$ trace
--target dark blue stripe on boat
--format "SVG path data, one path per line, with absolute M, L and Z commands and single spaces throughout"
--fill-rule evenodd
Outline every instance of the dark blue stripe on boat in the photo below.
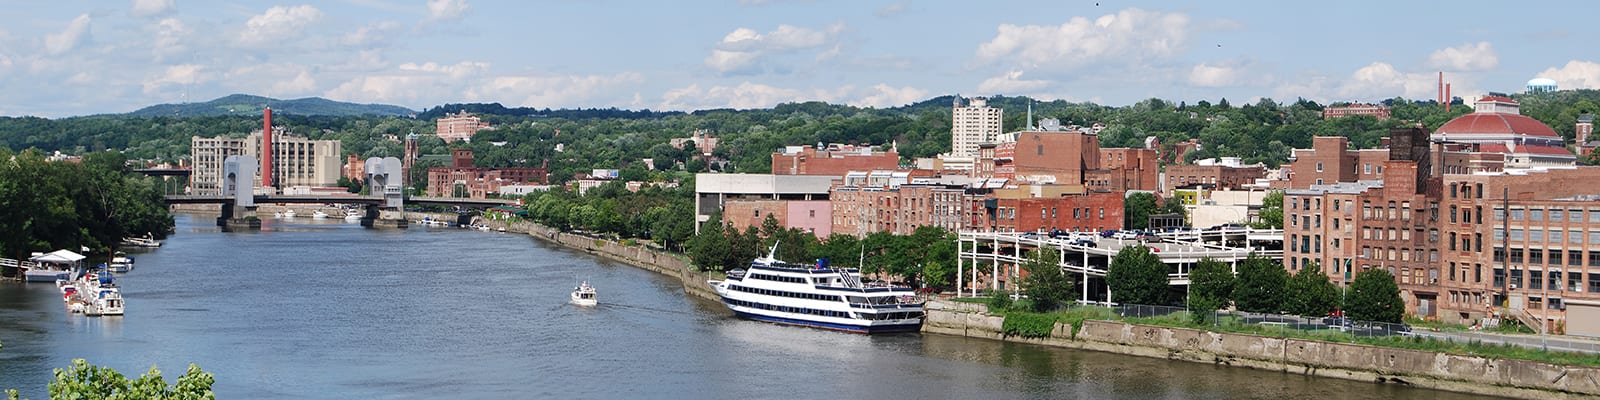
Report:
M 738 316 L 755 320 L 782 324 L 802 326 L 866 334 L 900 332 L 914 332 L 920 330 L 920 323 L 916 324 L 885 325 L 869 326 L 838 324 L 761 315 L 747 312 L 735 311 Z

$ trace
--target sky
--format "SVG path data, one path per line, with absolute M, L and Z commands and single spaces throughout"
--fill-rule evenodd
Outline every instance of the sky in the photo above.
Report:
M 58 117 L 127 112 L 152 104 L 200 102 L 240 92 L 282 99 L 320 97 L 347 102 L 392 104 L 419 110 L 447 103 L 487 102 L 543 108 L 609 107 L 662 110 L 771 107 L 784 102 L 813 101 L 888 108 L 948 94 L 1025 96 L 1123 106 L 1154 97 L 1175 101 L 1252 102 L 1258 99 L 1373 102 L 1389 98 L 1434 99 L 1440 71 L 1458 98 L 1489 92 L 1516 93 L 1533 77 L 1554 78 L 1562 89 L 1600 88 L 1600 53 L 1587 38 L 1594 8 L 1586 3 L 1341 1 L 1318 7 L 1299 2 L 1240 2 L 792 0 L 646 1 L 594 0 L 338 0 L 314 2 L 131 0 L 7 1 L 5 22 L 0 22 L 0 115 Z

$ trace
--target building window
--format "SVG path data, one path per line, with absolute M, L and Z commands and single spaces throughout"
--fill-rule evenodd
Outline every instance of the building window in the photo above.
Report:
M 1322 162 L 1317 162 L 1316 165 L 1315 170 L 1318 172 L 1322 172 L 1324 168 Z

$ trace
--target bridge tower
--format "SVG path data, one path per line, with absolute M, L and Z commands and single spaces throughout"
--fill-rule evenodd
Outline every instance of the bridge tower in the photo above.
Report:
M 233 198 L 228 202 L 221 205 L 221 215 L 217 221 L 219 226 L 238 227 L 254 229 L 259 229 L 261 225 L 260 219 L 256 215 L 257 206 L 254 202 L 256 166 L 256 160 L 254 156 L 246 155 L 230 155 L 224 160 L 223 171 L 223 181 L 220 186 L 223 196 Z
M 398 218 L 384 222 L 403 228 L 407 226 L 407 222 L 404 216 L 404 170 L 400 159 L 393 157 L 373 157 L 366 160 L 365 165 L 366 184 L 371 194 L 383 197 L 383 204 L 378 206 L 368 206 L 366 214 L 361 221 L 363 226 L 373 226 L 379 214 L 378 208 L 391 209 L 397 212 Z

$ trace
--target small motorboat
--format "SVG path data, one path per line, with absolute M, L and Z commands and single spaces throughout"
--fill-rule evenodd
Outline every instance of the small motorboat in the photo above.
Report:
M 124 273 L 129 272 L 134 266 L 134 261 L 132 258 L 121 255 L 116 255 L 106 268 L 108 271 Z
M 325 219 L 330 215 L 325 212 L 321 210 L 315 210 L 313 214 L 313 219 Z
M 296 212 L 292 209 L 290 209 L 283 212 L 283 217 L 286 218 L 295 218 L 296 216 Z
M 573 304 L 584 306 L 593 306 L 597 305 L 596 290 L 585 281 L 575 288 L 571 295 L 571 300 Z
M 344 217 L 344 221 L 358 221 L 363 218 L 364 214 L 360 211 L 355 209 L 346 210 L 346 214 Z

